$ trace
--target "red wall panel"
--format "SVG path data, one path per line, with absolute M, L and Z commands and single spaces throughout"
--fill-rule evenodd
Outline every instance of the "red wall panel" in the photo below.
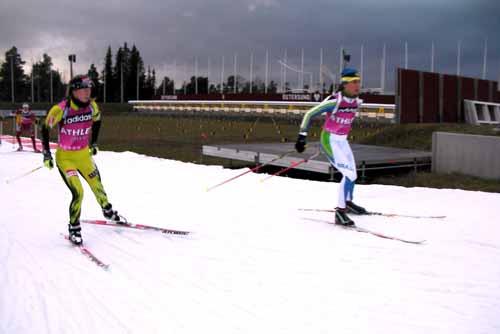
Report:
M 424 88 L 423 94 L 424 99 L 423 112 L 423 123 L 432 123 L 439 122 L 439 74 L 432 73 L 428 72 L 424 72 L 423 76 L 424 80 L 423 86 Z

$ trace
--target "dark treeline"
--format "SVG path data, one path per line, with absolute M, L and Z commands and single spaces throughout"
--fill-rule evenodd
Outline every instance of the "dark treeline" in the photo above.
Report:
M 65 86 L 62 81 L 61 74 L 52 68 L 53 66 L 51 57 L 47 54 L 43 54 L 42 59 L 33 64 L 31 73 L 26 74 L 23 66 L 25 63 L 18 51 L 16 47 L 13 47 L 5 53 L 5 59 L 0 61 L 0 101 L 12 101 L 12 88 L 14 89 L 14 100 L 18 102 L 42 102 L 51 101 L 51 96 L 55 102 L 65 95 Z M 14 75 L 14 85 L 12 86 L 12 72 Z
M 235 77 L 231 74 L 223 84 L 223 93 L 257 93 L 262 94 L 266 92 L 265 83 L 258 79 L 253 80 L 251 89 L 250 86 L 250 82 L 246 81 L 244 77 L 240 76 Z M 182 87 L 176 90 L 176 94 L 196 94 L 221 93 L 221 86 L 220 82 L 218 83 L 209 82 L 207 77 L 198 77 L 192 76 L 189 82 L 183 83 Z M 267 93 L 273 94 L 276 93 L 278 88 L 276 82 L 271 80 L 268 85 L 267 89 Z M 172 94 L 172 84 L 168 88 L 164 91 L 168 94 Z M 159 93 L 161 93 L 162 86 L 161 85 Z M 169 80 L 168 76 L 165 80 Z M 170 83 L 170 80 L 165 82 Z
M 155 95 L 156 75 L 155 70 L 145 66 L 139 51 L 135 45 L 129 48 L 127 42 L 116 51 L 114 57 L 110 46 L 104 56 L 104 65 L 103 69 L 98 69 L 94 63 L 90 65 L 86 74 L 90 76 L 94 83 L 93 95 L 98 101 L 115 102 L 125 102 L 136 99 L 150 99 Z M 61 73 L 53 68 L 52 58 L 47 54 L 43 54 L 42 60 L 35 62 L 29 71 L 24 67 L 26 63 L 15 46 L 5 53 L 5 57 L 0 60 L 0 101 L 11 101 L 13 96 L 15 102 L 56 102 L 66 97 L 67 83 L 63 82 Z M 12 86 L 12 73 L 14 78 L 13 87 Z
M 101 69 L 94 64 L 90 64 L 87 73 L 94 82 L 93 96 L 100 102 L 125 102 L 138 99 L 146 100 L 155 98 L 163 94 L 204 94 L 221 92 L 221 83 L 209 82 L 208 77 L 194 76 L 175 89 L 175 82 L 167 76 L 157 81 L 156 72 L 154 68 L 145 65 L 138 48 L 134 45 L 130 48 L 126 42 L 114 52 L 109 45 L 105 53 Z M 15 102 L 57 102 L 65 97 L 67 83 L 63 82 L 61 73 L 53 68 L 52 58 L 47 54 L 43 54 L 42 59 L 34 63 L 28 74 L 28 69 L 24 67 L 26 63 L 17 49 L 14 45 L 0 61 L 0 101 L 11 101 L 13 94 Z M 250 88 L 250 82 L 241 77 L 228 76 L 223 84 L 222 91 L 226 93 L 264 93 L 266 89 L 263 81 L 258 79 L 254 80 Z M 270 81 L 267 88 L 267 93 L 276 93 L 277 85 L 275 81 Z M 15 77 L 12 88 L 12 73 Z
M 145 99 L 150 99 L 155 95 L 156 77 L 155 69 L 150 67 L 145 68 L 144 62 L 138 49 L 134 44 L 130 49 L 126 43 L 116 51 L 113 60 L 113 53 L 111 47 L 108 47 L 104 59 L 104 67 L 99 73 L 94 64 L 91 64 L 88 75 L 94 80 L 95 90 L 95 95 L 99 101 L 114 102 L 127 102 L 128 100 Z

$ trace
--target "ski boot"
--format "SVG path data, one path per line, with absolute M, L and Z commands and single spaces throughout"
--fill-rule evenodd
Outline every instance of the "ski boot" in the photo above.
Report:
M 346 204 L 347 213 L 348 212 L 357 215 L 366 215 L 370 213 L 364 208 L 358 205 L 357 205 L 351 201 L 347 201 Z
M 126 220 L 121 216 L 120 216 L 116 210 L 113 210 L 112 206 L 109 202 L 102 210 L 103 214 L 104 217 L 109 220 L 119 224 L 125 224 L 126 222 Z
M 353 220 L 347 215 L 347 209 L 340 208 L 336 208 L 335 213 L 335 224 L 341 225 L 343 226 L 350 227 L 355 226 L 355 224 Z
M 17 151 L 19 152 L 23 151 L 23 146 L 21 145 L 22 146 L 18 146 Z
M 75 245 L 81 245 L 83 242 L 81 234 L 81 227 L 79 222 L 76 222 L 78 223 L 68 225 L 69 237 L 69 241 L 73 243 Z

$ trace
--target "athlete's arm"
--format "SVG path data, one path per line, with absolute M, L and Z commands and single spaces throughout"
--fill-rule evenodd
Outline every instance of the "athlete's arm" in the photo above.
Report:
M 92 119 L 93 117 L 92 131 L 91 142 L 91 146 L 95 146 L 96 143 L 98 138 L 101 125 L 101 113 L 99 108 L 95 102 L 96 101 L 91 101 L 91 105 L 93 112 Z
M 322 102 L 318 105 L 310 109 L 304 116 L 301 124 L 299 133 L 303 135 L 307 135 L 307 131 L 308 131 L 311 124 L 312 118 L 327 112 L 334 110 L 337 102 L 333 96 L 329 96 Z
M 55 126 L 61 121 L 63 115 L 63 111 L 59 105 L 54 105 L 49 111 L 43 124 L 41 134 L 42 132 L 42 142 L 44 151 L 50 152 L 50 147 L 49 143 L 50 139 L 50 130 Z

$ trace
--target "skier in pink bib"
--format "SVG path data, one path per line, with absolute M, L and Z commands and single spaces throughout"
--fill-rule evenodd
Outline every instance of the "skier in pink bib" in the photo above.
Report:
M 327 157 L 332 166 L 336 168 L 343 176 L 339 187 L 338 202 L 335 214 L 335 223 L 350 226 L 354 225 L 353 221 L 346 213 L 360 214 L 368 214 L 368 212 L 362 207 L 353 203 L 353 194 L 355 182 L 357 178 L 356 165 L 352 151 L 347 139 L 357 112 L 362 101 L 359 97 L 360 89 L 360 77 L 357 71 L 353 69 L 347 68 L 342 71 L 341 85 L 337 92 L 329 96 L 321 103 L 310 110 L 306 113 L 301 124 L 299 135 L 295 146 L 297 151 L 302 154 L 306 147 L 307 132 L 310 126 L 312 118 L 322 114 L 326 114 L 326 118 L 321 135 L 320 149 Z
M 16 118 L 15 117 L 16 129 L 16 136 L 18 143 L 18 151 L 23 151 L 23 147 L 21 137 L 22 133 L 28 133 L 31 139 L 33 147 L 33 152 L 40 153 L 36 145 L 35 136 L 35 128 L 34 126 L 36 122 L 36 117 L 35 115 L 27 103 L 24 103 L 21 109 L 19 109 L 15 112 Z
M 84 190 L 79 177 L 83 177 L 93 192 L 102 210 L 104 217 L 117 223 L 121 223 L 121 217 L 109 201 L 101 180 L 100 173 L 92 157 L 98 153 L 97 142 L 101 124 L 101 112 L 96 102 L 91 99 L 92 80 L 86 75 L 77 75 L 69 82 L 68 97 L 58 104 L 53 106 L 48 113 L 42 129 L 43 149 L 43 160 L 46 167 L 52 169 L 54 165 L 49 143 L 51 129 L 55 128 L 58 132 L 58 148 L 56 152 L 56 165 L 64 182 L 69 189 L 72 197 L 69 208 L 69 221 L 68 228 L 70 241 L 79 246 L 83 242 L 81 231 L 80 219 Z

